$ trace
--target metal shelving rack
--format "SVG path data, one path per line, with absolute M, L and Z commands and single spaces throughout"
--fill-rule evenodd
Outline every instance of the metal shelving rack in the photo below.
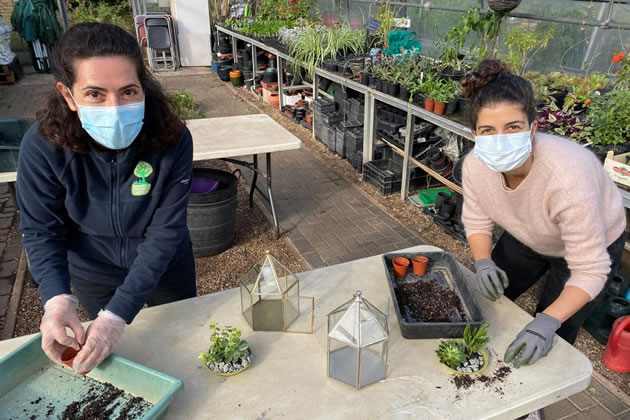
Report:
M 411 156 L 412 148 L 412 134 L 414 130 L 414 121 L 416 117 L 450 131 L 466 139 L 473 140 L 470 129 L 457 122 L 442 116 L 427 111 L 420 107 L 361 84 L 338 74 L 317 68 L 314 76 L 321 76 L 334 82 L 346 89 L 350 89 L 364 95 L 364 129 L 363 164 L 373 160 L 376 128 L 376 101 L 382 102 L 407 113 L 407 121 L 404 150 L 380 138 L 383 143 L 391 148 L 393 152 L 403 157 L 403 168 L 407 168 L 402 172 L 401 198 L 405 201 L 408 197 L 410 174 L 412 166 L 418 167 L 451 189 L 461 194 L 463 191 L 461 187 L 437 173 Z M 264 43 L 222 27 L 217 26 L 217 31 L 224 33 L 232 37 L 233 58 L 237 61 L 236 48 L 236 40 L 239 39 L 252 45 L 252 67 L 257 70 L 256 55 L 256 47 L 271 53 L 277 57 L 278 79 L 278 87 L 280 92 L 289 88 L 283 88 L 282 71 L 283 61 L 294 62 L 291 57 Z M 320 95 L 331 96 L 324 92 L 320 91 L 317 77 L 313 79 L 313 97 L 316 98 Z M 280 108 L 284 105 L 283 96 L 280 95 Z

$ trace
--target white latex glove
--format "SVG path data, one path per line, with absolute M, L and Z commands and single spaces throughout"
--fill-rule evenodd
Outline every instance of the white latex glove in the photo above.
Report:
M 73 364 L 73 370 L 77 373 L 83 373 L 88 372 L 102 362 L 113 350 L 117 345 L 123 333 L 126 323 L 124 319 L 107 310 L 101 310 L 96 318 L 87 329 L 85 344 L 75 358 Z
M 61 356 L 66 346 L 79 350 L 85 339 L 85 331 L 77 314 L 76 309 L 79 301 L 73 295 L 67 294 L 62 294 L 53 297 L 48 300 L 44 306 L 44 314 L 40 326 L 40 330 L 42 334 L 42 348 L 45 353 L 53 362 L 61 364 Z M 74 332 L 74 337 L 68 336 L 66 332 L 66 327 L 68 327 Z

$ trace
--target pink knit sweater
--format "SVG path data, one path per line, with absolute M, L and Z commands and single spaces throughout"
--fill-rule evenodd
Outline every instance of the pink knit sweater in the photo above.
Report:
M 626 226 L 625 213 L 621 195 L 616 186 L 604 171 L 603 166 L 589 150 L 566 139 L 546 134 L 537 134 L 533 143 L 534 160 L 530 173 L 514 191 L 508 187 L 502 175 L 489 169 L 471 152 L 466 159 L 463 168 L 464 205 L 462 218 L 468 238 L 471 234 L 482 233 L 492 236 L 494 225 L 499 225 L 522 243 L 542 255 L 565 258 L 572 275 L 566 284 L 581 288 L 593 298 L 603 289 L 611 263 L 606 248 L 621 235 Z

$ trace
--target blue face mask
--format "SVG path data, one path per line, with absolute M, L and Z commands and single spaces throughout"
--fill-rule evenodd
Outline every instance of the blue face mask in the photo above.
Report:
M 496 172 L 507 172 L 517 168 L 523 165 L 531 153 L 532 146 L 530 138 L 531 136 L 531 129 L 525 132 L 508 134 L 500 134 L 475 137 L 474 153 L 479 159 L 491 169 Z
M 99 107 L 83 106 L 78 104 L 72 95 L 72 93 L 68 90 L 80 112 L 80 118 L 82 126 L 85 130 L 93 139 L 106 148 L 114 150 L 120 150 L 129 147 L 139 133 L 143 125 L 145 104 L 144 99 L 140 102 L 132 104 L 112 107 Z

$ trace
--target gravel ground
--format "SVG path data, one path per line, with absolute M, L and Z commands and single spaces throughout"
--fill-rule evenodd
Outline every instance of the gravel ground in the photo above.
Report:
M 282 239 L 276 240 L 272 224 L 266 218 L 257 205 L 249 209 L 248 192 L 247 186 L 242 179 L 238 187 L 238 197 L 237 220 L 234 245 L 229 249 L 221 254 L 210 257 L 196 259 L 197 287 L 199 296 L 221 290 L 237 287 L 239 277 L 262 258 L 267 250 L 288 268 L 297 274 L 306 268 Z M 26 279 L 18 314 L 14 336 L 19 336 L 38 332 L 43 311 L 37 290 L 34 286 L 29 273 Z M 228 165 L 221 161 L 196 161 L 195 166 L 220 169 L 230 171 Z M 80 317 L 84 321 L 88 320 L 86 313 L 81 309 Z

